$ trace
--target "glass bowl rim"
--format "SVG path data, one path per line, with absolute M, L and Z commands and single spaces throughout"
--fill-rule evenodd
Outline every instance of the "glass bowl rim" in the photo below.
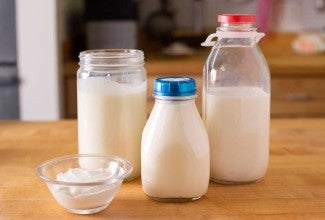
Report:
M 122 181 L 129 176 L 133 169 L 131 162 L 124 158 L 118 156 L 112 155 L 106 155 L 86 154 L 78 154 L 74 155 L 69 155 L 58 157 L 53 158 L 45 161 L 40 164 L 36 167 L 36 173 L 39 178 L 48 183 L 69 186 L 90 186 L 107 185 Z M 43 175 L 42 170 L 46 167 L 53 165 L 59 162 L 73 159 L 82 158 L 88 158 L 86 157 L 95 158 L 103 158 L 112 161 L 121 162 L 126 165 L 126 168 L 125 173 L 119 176 L 115 177 L 110 177 L 106 179 L 96 181 L 88 182 L 75 182 L 59 181 L 55 179 L 53 179 Z

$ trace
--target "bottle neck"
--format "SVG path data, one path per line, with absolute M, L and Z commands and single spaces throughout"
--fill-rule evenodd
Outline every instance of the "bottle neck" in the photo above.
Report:
M 220 27 L 217 28 L 218 31 L 222 31 L 237 32 L 252 32 L 257 30 L 255 29 L 257 28 L 253 27 L 253 23 L 249 22 L 222 22 L 220 26 Z
M 156 108 L 165 108 L 163 107 L 171 108 L 175 108 L 177 109 L 182 108 L 180 109 L 186 108 L 184 109 L 196 107 L 195 104 L 195 100 L 194 98 L 190 99 L 178 100 L 180 99 L 157 99 L 156 97 L 155 101 L 155 105 L 153 105 L 158 107 Z
M 182 101 L 180 102 L 189 101 L 194 101 L 196 97 L 196 95 L 186 96 L 162 96 L 154 95 L 155 100 L 158 101 L 162 101 L 162 102 L 166 101 L 170 101 L 174 102 L 175 101 Z

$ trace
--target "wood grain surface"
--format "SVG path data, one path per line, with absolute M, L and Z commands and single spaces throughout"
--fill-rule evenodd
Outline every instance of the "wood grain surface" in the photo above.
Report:
M 268 172 L 262 181 L 253 184 L 239 185 L 222 185 L 210 182 L 207 194 L 199 201 L 184 203 L 162 203 L 156 202 L 146 197 L 141 188 L 140 180 L 125 182 L 109 207 L 100 213 L 85 216 L 70 214 L 58 205 L 43 182 L 36 176 L 35 171 L 36 166 L 43 161 L 54 157 L 77 153 L 77 121 L 71 120 L 52 122 L 34 122 L 0 121 L 0 219 L 325 219 L 325 119 L 271 119 L 271 128 L 270 160 Z

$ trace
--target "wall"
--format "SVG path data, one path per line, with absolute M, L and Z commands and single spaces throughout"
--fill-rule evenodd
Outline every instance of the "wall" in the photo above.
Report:
M 255 13 L 256 6 L 257 0 L 201 0 L 202 8 L 202 28 L 205 30 L 209 30 L 213 29 L 217 26 L 216 17 L 217 14 L 228 13 Z M 183 29 L 188 29 L 192 28 L 194 23 L 197 18 L 196 16 L 193 16 L 194 10 L 194 0 L 178 0 L 176 1 L 170 1 L 170 2 L 175 13 L 175 20 L 178 28 Z M 147 17 L 152 13 L 160 8 L 160 0 L 139 0 L 139 14 L 140 26 L 143 26 Z
M 18 61 L 18 71 L 21 84 L 19 93 L 20 103 L 20 118 L 23 120 L 53 120 L 61 118 L 62 109 L 61 80 L 62 76 L 61 71 L 61 61 L 59 45 L 58 16 L 58 0 L 16 0 L 17 53 Z
M 272 12 L 269 20 L 270 24 L 270 30 L 285 32 L 295 32 L 305 30 L 325 30 L 325 0 L 268 0 L 272 2 Z M 208 30 L 214 29 L 217 25 L 216 20 L 216 14 L 235 13 L 256 14 L 256 11 L 258 0 L 200 0 L 202 4 L 202 23 L 203 29 Z M 184 29 L 188 29 L 193 27 L 194 20 L 197 19 L 193 14 L 193 7 L 195 0 L 182 0 L 170 1 L 176 13 L 175 20 L 178 28 Z M 159 9 L 160 5 L 160 0 L 139 0 L 139 12 L 140 26 L 143 26 L 147 17 L 153 12 Z

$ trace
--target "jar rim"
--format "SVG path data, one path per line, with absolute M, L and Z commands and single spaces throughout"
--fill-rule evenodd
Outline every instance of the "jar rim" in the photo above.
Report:
M 79 65 L 82 66 L 105 67 L 115 67 L 134 66 L 143 65 L 144 63 L 144 55 L 143 51 L 135 49 L 96 49 L 92 50 L 89 50 L 81 51 L 79 55 L 79 61 L 80 59 Z
M 144 55 L 143 51 L 135 49 L 95 49 L 93 50 L 89 50 L 81 51 L 79 55 L 79 58 L 103 58 L 107 59 L 108 58 L 112 59 L 117 58 L 117 59 L 122 58 L 133 58 L 141 56 L 145 56 Z

